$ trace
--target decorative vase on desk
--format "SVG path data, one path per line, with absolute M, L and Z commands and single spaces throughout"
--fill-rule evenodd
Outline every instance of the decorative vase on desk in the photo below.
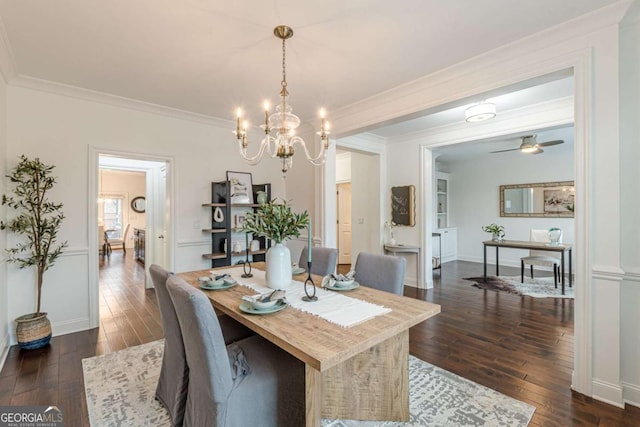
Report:
M 288 287 L 292 280 L 292 276 L 291 257 L 289 249 L 281 243 L 277 243 L 267 251 L 266 258 L 266 280 L 268 287 L 275 289 L 284 289 Z
M 548 236 L 550 243 L 551 246 L 558 246 L 562 235 L 562 229 L 553 227 L 548 230 Z

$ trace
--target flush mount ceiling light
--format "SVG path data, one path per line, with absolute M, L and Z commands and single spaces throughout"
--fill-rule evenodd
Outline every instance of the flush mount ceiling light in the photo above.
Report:
M 468 122 L 478 122 L 488 120 L 496 116 L 496 108 L 495 104 L 486 102 L 481 103 L 477 104 L 470 107 L 465 110 L 465 120 Z
M 316 157 L 311 156 L 303 139 L 295 135 L 295 131 L 301 122 L 298 116 L 292 113 L 292 108 L 287 102 L 288 94 L 286 76 L 286 56 L 285 41 L 293 36 L 293 30 L 287 26 L 279 26 L 274 29 L 275 36 L 282 40 L 282 77 L 280 94 L 281 100 L 280 104 L 276 106 L 276 113 L 269 114 L 270 104 L 266 100 L 264 104 L 265 123 L 260 126 L 264 131 L 265 135 L 255 156 L 247 156 L 247 149 L 248 144 L 247 137 L 248 122 L 242 120 L 242 109 L 237 109 L 237 124 L 235 132 L 241 155 L 249 164 L 254 165 L 260 162 L 265 151 L 273 158 L 277 157 L 282 160 L 282 171 L 285 175 L 287 170 L 292 167 L 292 158 L 294 154 L 294 145 L 301 145 L 308 161 L 317 167 L 325 163 L 329 144 L 329 124 L 325 119 L 324 109 L 320 109 L 321 124 L 319 134 L 322 144 L 319 152 Z

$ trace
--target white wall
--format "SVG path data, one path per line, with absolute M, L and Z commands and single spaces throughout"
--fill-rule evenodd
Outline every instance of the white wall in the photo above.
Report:
M 420 212 L 421 201 L 420 200 L 421 188 L 419 168 L 420 147 L 416 144 L 395 143 L 389 146 L 386 165 L 388 177 L 387 186 L 387 192 L 384 196 L 384 221 L 390 221 L 391 217 L 390 188 L 396 186 L 403 186 L 414 185 L 416 189 L 416 226 L 394 226 L 394 237 L 398 243 L 410 245 L 420 246 L 421 219 Z M 417 257 L 412 254 L 397 254 L 405 257 L 407 262 L 405 277 L 405 283 L 411 285 L 418 285 L 417 270 Z M 431 283 L 433 279 L 429 278 L 427 282 Z M 425 250 L 422 258 L 426 257 Z
M 236 140 L 231 132 L 233 123 L 215 125 L 213 121 L 158 114 L 21 87 L 8 86 L 7 153 L 8 165 L 13 167 L 19 155 L 39 156 L 44 162 L 55 165 L 59 184 L 51 193 L 51 200 L 62 201 L 66 218 L 62 226 L 60 238 L 69 242 L 69 247 L 53 268 L 47 272 L 43 289 L 43 309 L 47 311 L 52 322 L 54 335 L 88 328 L 89 322 L 88 205 L 88 154 L 90 146 L 106 149 L 172 157 L 174 161 L 175 191 L 175 236 L 173 248 L 175 255 L 174 271 L 178 272 L 209 267 L 209 263 L 201 258 L 201 254 L 208 252 L 210 239 L 200 230 L 207 227 L 211 210 L 200 205 L 210 201 L 210 182 L 224 180 L 226 170 L 245 171 L 253 173 L 253 181 L 258 183 L 271 182 L 273 195 L 283 197 L 285 188 L 277 161 L 265 159 L 257 166 L 250 167 L 238 156 Z M 8 281 L 22 286 L 10 286 L 8 296 L 10 303 L 8 313 L 10 319 L 34 310 L 35 288 L 24 284 L 33 283 L 32 272 L 18 271 L 11 265 L 8 270 Z M 255 150 L 255 142 L 250 140 L 250 152 Z
M 640 48 L 640 4 L 636 3 L 635 10 L 630 11 L 629 17 L 633 21 L 622 28 L 620 34 L 620 84 L 621 88 L 620 101 L 620 139 L 622 155 L 620 161 L 621 189 L 621 227 L 624 231 L 621 237 L 621 260 L 625 275 L 621 290 L 621 340 L 622 378 L 625 400 L 640 407 L 640 335 L 637 328 L 640 323 L 640 252 L 640 222 L 638 221 L 640 209 L 640 171 L 637 167 L 640 163 Z
M 127 248 L 133 248 L 134 244 L 133 228 L 145 229 L 146 221 L 146 213 L 136 213 L 131 207 L 131 200 L 136 197 L 140 196 L 145 197 L 146 191 L 146 172 L 141 172 L 121 171 L 102 169 L 100 170 L 101 178 L 101 195 L 120 195 L 124 197 L 123 202 L 123 216 L 122 233 L 127 224 L 130 224 L 128 233 L 125 244 Z M 98 222 L 100 223 L 102 219 L 102 205 L 99 201 L 98 206 Z
M 379 244 L 380 228 L 380 216 L 378 210 L 372 207 L 378 206 L 380 198 L 379 188 L 380 184 L 379 171 L 379 155 L 351 152 L 351 163 L 352 216 L 352 263 L 356 263 L 357 255 L 361 252 L 381 253 L 381 248 Z
M 539 155 L 512 154 L 484 156 L 472 160 L 447 164 L 446 169 L 451 174 L 450 193 L 451 227 L 458 227 L 458 259 L 468 261 L 483 262 L 483 250 L 482 241 L 490 239 L 490 235 L 482 231 L 482 226 L 494 223 L 504 226 L 507 240 L 529 240 L 529 232 L 531 228 L 547 229 L 551 227 L 560 227 L 563 231 L 563 242 L 574 244 L 574 218 L 538 218 L 500 217 L 499 202 L 499 185 L 565 181 L 574 181 L 572 150 L 563 150 L 556 154 L 550 149 Z M 527 251 L 502 249 L 500 253 L 500 265 L 520 266 L 520 257 L 527 255 Z M 488 251 L 488 261 L 495 263 L 495 251 Z
M 0 230 L 0 334 L 0 368 L 3 364 L 9 347 L 9 332 L 10 326 L 8 312 L 8 285 L 6 266 L 6 254 L 3 249 L 6 248 L 6 232 Z M 7 171 L 6 166 L 7 124 L 6 120 L 7 116 L 7 88 L 4 79 L 0 75 L 0 194 L 6 194 L 6 180 L 5 175 Z M 0 221 L 6 220 L 6 211 L 5 206 L 0 206 Z

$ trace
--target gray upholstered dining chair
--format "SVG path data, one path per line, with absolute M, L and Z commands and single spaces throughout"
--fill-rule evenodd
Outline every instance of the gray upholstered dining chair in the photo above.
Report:
M 171 273 L 157 265 L 151 265 L 149 271 L 153 282 L 162 320 L 165 342 L 160 375 L 156 391 L 156 397 L 165 407 L 169 413 L 172 426 L 182 426 L 187 395 L 188 379 L 188 371 L 182 335 L 174 306 L 167 289 L 166 283 Z
M 406 266 L 406 258 L 400 257 L 360 252 L 358 255 L 355 267 L 355 280 L 362 285 L 397 294 L 403 295 Z
M 163 357 L 159 380 L 156 390 L 156 398 L 168 409 L 173 426 L 182 426 L 188 382 L 188 369 L 183 344 L 183 340 L 174 306 L 167 290 L 166 283 L 171 273 L 157 265 L 151 265 L 149 271 L 153 282 L 161 316 L 165 340 Z M 234 342 L 256 334 L 224 313 L 218 317 L 226 344 Z
M 337 264 L 338 250 L 334 248 L 314 247 L 312 249 L 312 264 L 311 273 L 316 275 L 325 276 L 329 274 L 335 273 Z M 298 264 L 302 268 L 308 270 L 308 252 L 307 247 L 304 247 L 301 253 Z
M 305 369 L 303 363 L 258 335 L 225 346 L 218 320 L 208 297 L 176 276 L 169 276 L 167 287 L 175 308 L 182 333 L 189 373 L 188 391 L 184 420 L 184 426 L 232 427 L 237 426 L 300 426 L 305 424 Z

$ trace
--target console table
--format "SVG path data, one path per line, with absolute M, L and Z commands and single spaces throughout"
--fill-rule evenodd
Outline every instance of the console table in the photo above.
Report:
M 486 283 L 487 275 L 487 246 L 496 247 L 496 276 L 499 276 L 499 248 L 523 249 L 556 252 L 561 252 L 561 275 L 562 295 L 565 295 L 565 253 L 568 252 L 569 282 L 569 287 L 572 287 L 572 245 L 563 243 L 556 245 L 549 245 L 548 243 L 528 241 L 522 241 L 508 240 L 496 241 L 491 240 L 483 242 L 484 256 L 484 280 Z
M 399 253 L 412 253 L 416 254 L 417 282 L 417 286 L 420 288 L 423 282 L 422 275 L 421 262 L 422 258 L 421 253 L 421 247 L 419 246 L 399 244 L 394 245 L 386 244 L 385 243 L 384 248 L 385 254 L 389 253 L 395 256 Z

